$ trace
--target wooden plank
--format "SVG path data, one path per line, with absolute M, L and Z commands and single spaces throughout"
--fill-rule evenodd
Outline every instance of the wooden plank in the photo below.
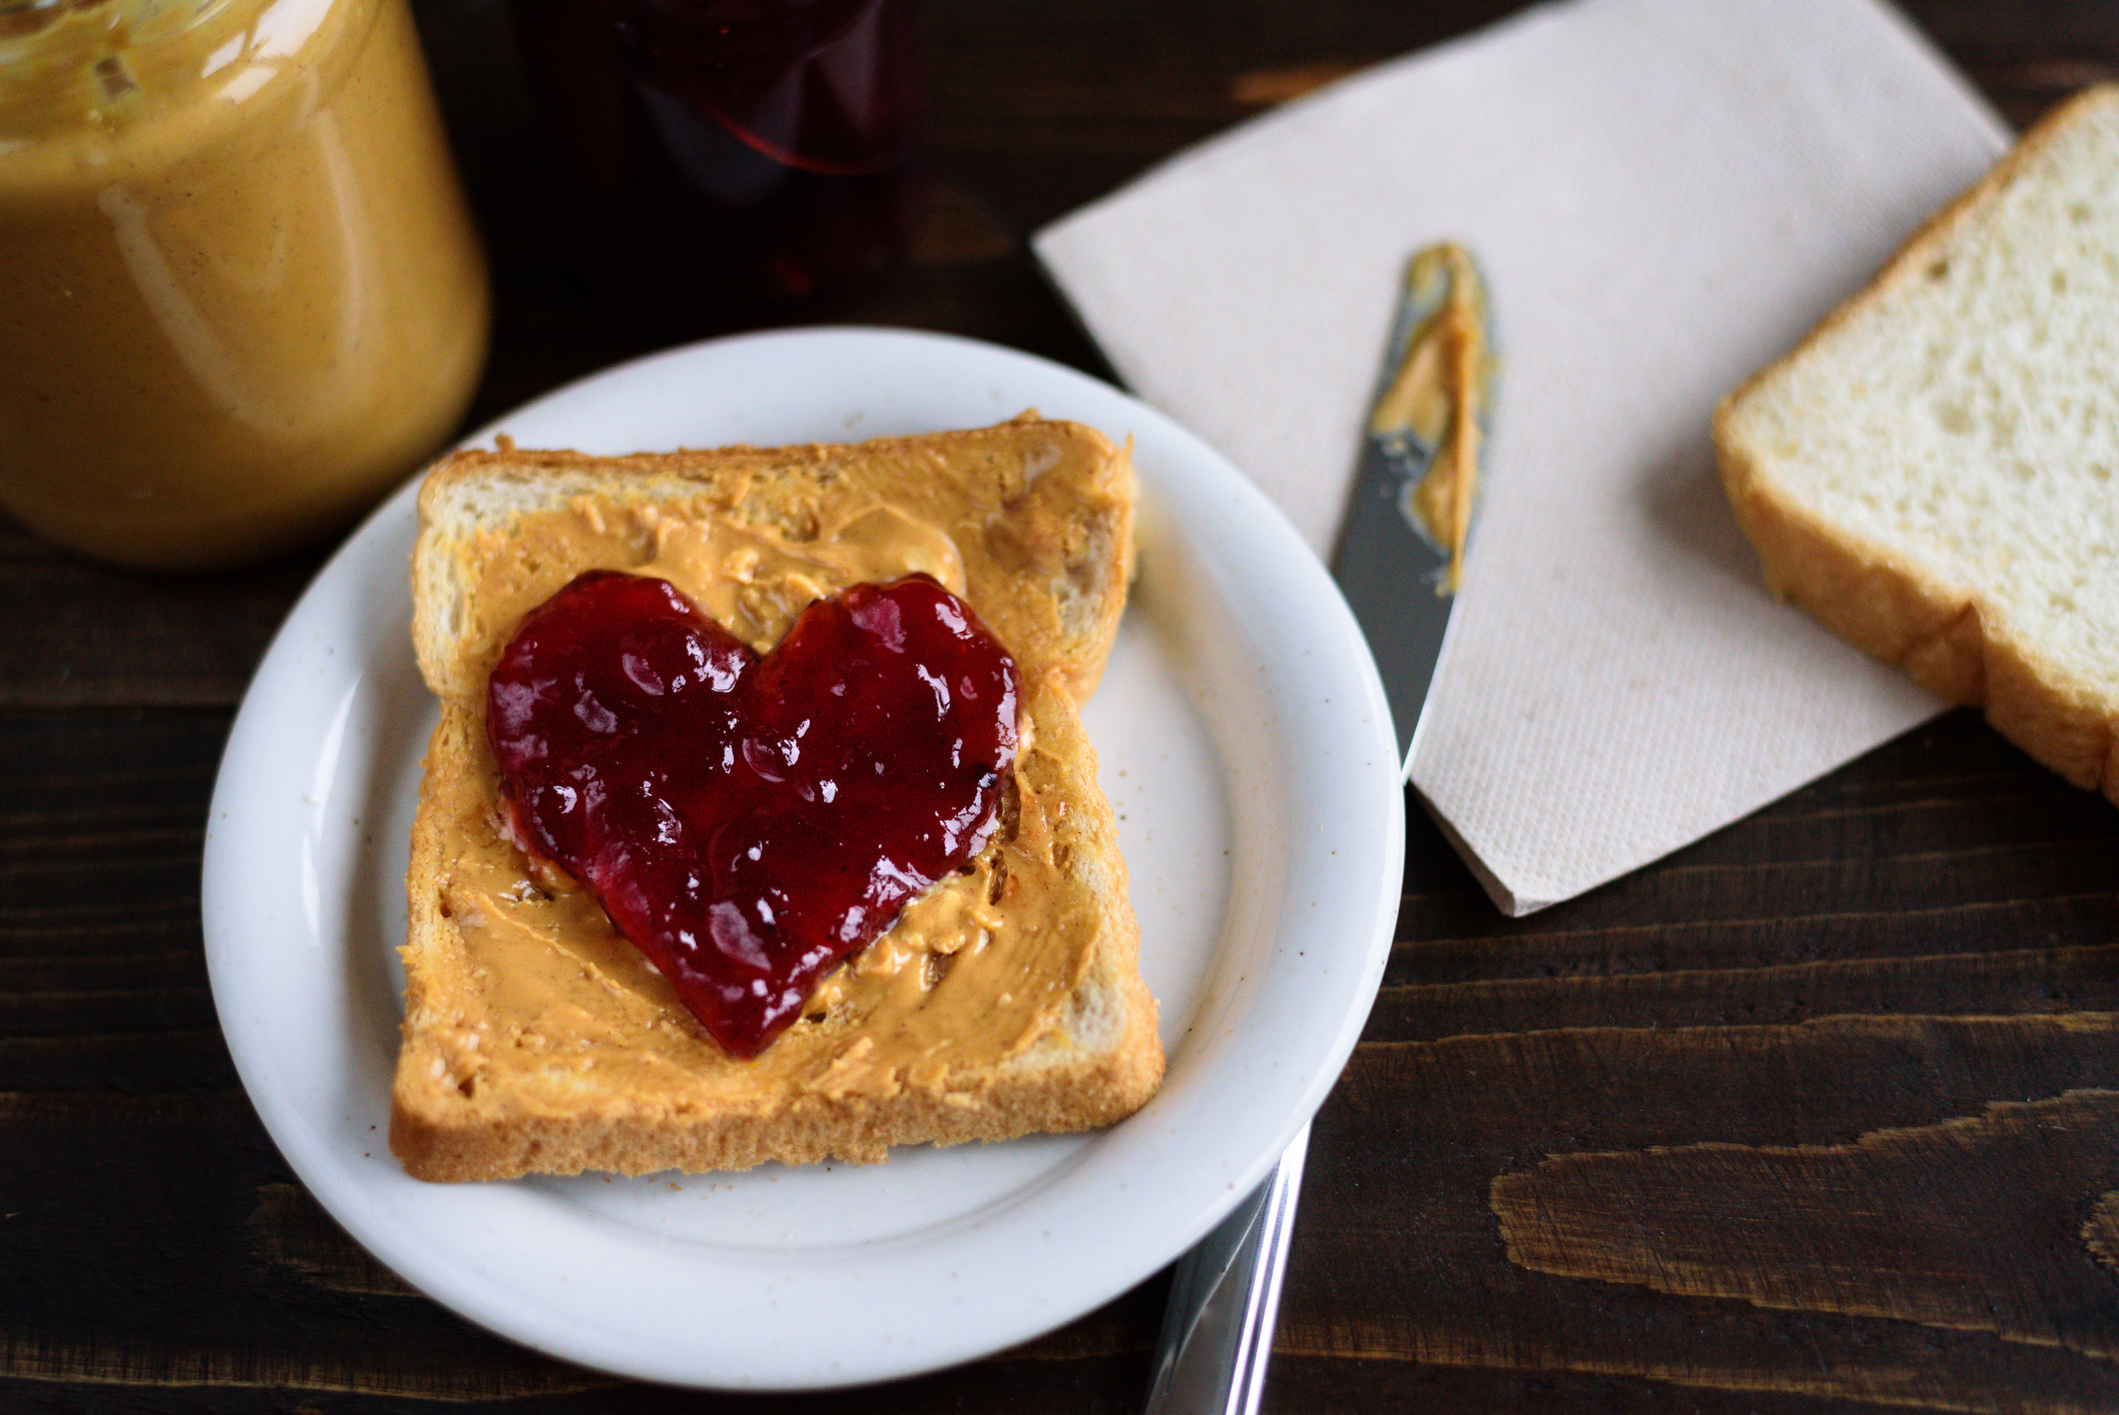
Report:
M 287 1174 L 239 1090 L 201 1096 L 78 1094 L 0 1095 L 0 1152 L 9 1155 L 6 1209 L 0 1219 L 0 1272 L 39 1274 L 35 1284 L 0 1284 L 0 1407 L 11 1381 L 67 1387 L 110 1386 L 152 1391 L 199 1386 L 220 1395 L 251 1388 L 473 1402 L 635 1387 L 537 1356 L 463 1323 L 406 1287 L 351 1243 Z M 1167 1285 L 1157 1279 L 1046 1338 L 992 1360 L 971 1384 L 998 1392 L 1011 1380 L 1044 1384 L 1051 1399 L 1025 1408 L 1065 1410 L 1068 1388 L 1138 1389 Z M 907 1391 L 903 1404 L 882 1403 L 878 1409 L 928 1409 L 927 1398 Z
M 1387 986 L 1380 994 L 1364 1035 L 1369 1042 L 1427 1040 L 1463 1034 L 1639 1025 L 1644 1018 L 1666 1027 L 1791 1023 L 1842 1015 L 1990 1015 L 2119 1010 L 2119 942 L 2068 948 L 1786 964 L 1716 970 L 1672 970 L 1621 975 Z
M 1410 821 L 1407 881 L 1388 984 L 1581 974 L 1698 970 L 1836 959 L 1937 956 L 1947 952 L 2093 946 L 2109 941 L 2119 912 L 2119 809 L 2037 768 L 1968 710 L 1945 714 L 1865 757 L 1863 771 L 1839 773 L 1709 837 L 1657 866 L 1525 919 L 1500 920 L 1462 863 L 1422 812 Z
M 2104 1187 L 2119 1181 L 2119 1092 L 2087 1089 L 2033 1102 L 1988 1102 L 1979 1114 L 1927 1125 L 1872 1131 L 1845 1145 L 1700 1144 L 1636 1151 L 1557 1156 L 1494 1179 L 1489 1195 L 1509 1261 L 1532 1271 L 1692 1296 L 1740 1299 L 1755 1306 L 1889 1318 L 1955 1330 L 1991 1332 L 2008 1341 L 2061 1348 L 2107 1361 L 2119 1353 L 2119 1333 L 2111 1319 L 2119 1291 L 2086 1237 Z
M 2119 1371 L 2096 1356 L 2119 1317 L 2119 1288 L 2080 1236 L 2096 1198 L 2119 1183 L 2119 1151 L 2083 1123 L 2119 1103 L 2119 1017 L 2108 1013 L 2006 1018 L 1838 1017 L 1791 1026 L 1576 1029 L 1363 1045 L 1316 1125 L 1317 1148 L 1296 1235 L 1279 1344 L 1307 1356 L 1519 1371 L 1557 1370 L 1707 1387 L 1974 1409 L 2056 1409 L 2119 1402 Z M 1660 1247 L 1732 1232 L 1779 1232 L 1782 1248 L 1756 1243 L 1764 1272 L 1774 1251 L 1793 1253 L 1816 1238 L 1817 1209 L 1761 1207 L 1773 1171 L 1763 1158 L 1799 1146 L 1822 1147 L 1821 1168 L 1871 1152 L 1910 1158 L 1890 1175 L 1902 1194 L 1966 1195 L 1966 1209 L 1933 1236 L 1940 1247 L 1982 1246 L 1990 1255 L 1944 1276 L 1971 1284 L 1948 1314 L 1991 1302 L 1999 1311 L 2063 1313 L 2076 1348 L 2016 1339 L 2031 1320 L 2013 1317 L 2008 1336 L 1861 1306 L 1775 1310 L 1750 1302 L 1739 1278 L 1647 1281 Z M 1750 1155 L 1692 1194 L 1681 1225 L 1640 1176 L 1701 1178 L 1707 1161 L 1669 1158 L 1671 1146 L 1686 1156 Z M 1870 1249 L 1841 1250 L 1844 1265 L 1917 1263 L 1873 1236 Z M 1637 1177 L 1632 1189 L 1608 1183 L 1592 1203 L 1571 1164 Z M 2029 1112 L 1989 1109 L 1993 1100 L 2040 1099 Z M 1789 1179 L 1791 1190 L 1826 1205 L 1829 1191 Z M 2085 1129 L 2068 1144 L 2041 1127 L 2054 1122 Z M 1872 1137 L 1883 1129 L 1921 1132 L 1912 1140 Z M 1883 1199 L 1876 1185 L 1848 1200 Z
M 1564 1405 L 1569 1392 L 1626 1408 L 1845 1408 L 1845 1401 L 1988 1410 L 2119 1408 L 2107 1350 L 2119 1332 L 2119 1282 L 2095 1245 L 2119 1240 L 2108 1123 L 2119 1029 L 2119 872 L 2112 867 L 2119 812 L 2027 765 L 1970 713 L 1950 714 L 1646 873 L 1529 920 L 1482 919 L 1478 888 L 1425 821 L 1416 822 L 1406 907 L 1385 988 L 1342 1084 L 1320 1116 L 1290 1270 L 1269 1408 L 1327 1409 L 1349 1393 L 1416 1390 Z M 1844 1265 L 1809 1274 L 1795 1255 L 1816 1249 Z
M 93 565 L 36 539 L 10 518 L 0 513 L 0 601 L 21 608 L 0 617 L 0 709 L 123 704 L 173 707 L 230 706 L 237 700 L 268 640 L 317 563 L 317 557 L 298 557 L 255 571 L 199 577 L 134 574 Z

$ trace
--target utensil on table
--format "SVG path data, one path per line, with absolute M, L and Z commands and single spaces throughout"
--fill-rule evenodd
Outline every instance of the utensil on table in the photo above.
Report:
M 1398 314 L 1332 571 L 1375 656 L 1396 725 L 1401 775 L 1409 776 L 1429 691 L 1446 639 L 1475 498 L 1492 372 L 1484 282 L 1462 248 L 1440 244 L 1418 252 L 1407 265 Z M 1177 1264 L 1145 1408 L 1148 1415 L 1251 1415 L 1259 1405 L 1309 1136 L 1307 1124 L 1294 1138 L 1270 1177 Z

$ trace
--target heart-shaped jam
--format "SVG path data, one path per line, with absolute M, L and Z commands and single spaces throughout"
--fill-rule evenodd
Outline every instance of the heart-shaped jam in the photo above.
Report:
M 709 1034 L 731 1054 L 753 1057 L 795 1019 L 820 976 L 885 930 L 908 900 L 976 855 L 991 837 L 1016 753 L 1019 680 L 1015 662 L 961 601 L 924 575 L 881 586 L 862 584 L 808 606 L 778 647 L 761 659 L 664 580 L 594 570 L 581 575 L 525 618 L 488 680 L 488 732 L 519 841 L 572 874 L 599 900 L 617 928 L 658 967 Z

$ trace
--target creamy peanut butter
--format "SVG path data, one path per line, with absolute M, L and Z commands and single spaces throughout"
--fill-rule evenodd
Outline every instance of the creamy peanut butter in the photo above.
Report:
M 1463 248 L 1445 243 L 1419 251 L 1407 267 L 1407 301 L 1414 309 L 1428 311 L 1409 333 L 1395 374 L 1373 409 L 1369 429 L 1372 437 L 1409 441 L 1428 457 L 1427 474 L 1408 488 L 1403 509 L 1451 558 L 1444 590 L 1456 591 L 1476 492 L 1480 449 L 1480 424 L 1492 362 L 1486 339 L 1487 308 L 1484 289 L 1475 265 Z
M 1015 785 L 994 842 L 966 869 L 913 900 L 890 930 L 820 983 L 801 1018 L 752 1061 L 734 1060 L 705 1036 L 652 965 L 617 934 L 592 898 L 508 841 L 495 771 L 473 706 L 451 701 L 458 773 L 430 784 L 447 805 L 441 886 L 472 986 L 424 1030 L 439 1041 L 439 1077 L 471 1094 L 502 1071 L 510 1096 L 543 1095 L 557 1111 L 591 1070 L 600 1093 L 623 1092 L 628 1106 L 680 1114 L 693 1107 L 737 1108 L 792 1093 L 887 1098 L 909 1087 L 947 1099 L 976 1069 L 1017 1054 L 1052 1031 L 1087 967 L 1101 915 L 1069 866 L 1070 826 L 1064 801 L 1069 753 L 1085 761 L 1070 701 L 1048 675 L 1027 679 Z M 543 600 L 552 565 L 596 565 L 665 577 L 744 641 L 768 650 L 811 599 L 920 570 L 961 594 L 965 563 L 949 534 L 885 501 L 857 504 L 794 539 L 704 508 L 620 506 L 584 496 L 562 510 L 527 515 L 508 530 L 509 554 L 485 558 L 472 598 L 509 623 Z
M 259 556 L 308 539 L 353 516 L 433 449 L 462 417 L 483 358 L 488 313 L 484 268 L 452 170 L 405 0 L 83 0 L 62 4 L 0 2 L 0 386 L 0 503 L 37 531 L 94 555 L 149 568 L 194 568 Z

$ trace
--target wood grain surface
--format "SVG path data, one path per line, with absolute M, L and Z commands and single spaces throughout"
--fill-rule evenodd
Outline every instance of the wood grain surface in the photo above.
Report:
M 1417 809 L 1396 943 L 1381 996 L 1343 1080 L 1318 1118 L 1265 1401 L 1267 1410 L 2119 1411 L 2119 811 L 2034 767 L 1969 713 L 1951 713 L 1659 865 L 1527 920 L 1503 920 Z M 0 525 L 0 1411 L 166 1412 L 1129 1411 L 1142 1401 L 1166 1277 L 1024 1348 L 919 1380 L 829 1397 L 740 1397 L 661 1390 L 571 1368 L 492 1337 L 432 1305 L 350 1243 L 302 1189 L 251 1113 L 223 1044 L 205 979 L 198 912 L 199 855 L 215 766 L 247 677 L 320 555 L 198 580 L 117 574 L 78 562 Z M 827 315 L 967 333 L 1107 373 L 1027 256 L 1027 233 L 1186 145 L 1353 69 L 1475 27 L 1509 4 L 1251 0 L 924 0 L 934 196 L 912 260 L 884 289 Z M 498 0 L 416 0 L 451 130 L 495 261 L 498 335 L 473 422 L 608 363 L 709 331 L 642 324 L 605 306 L 551 214 L 563 198 L 538 142 Z M 2015 124 L 2085 83 L 2119 76 L 2119 4 L 2069 0 L 1923 0 L 1908 12 Z

